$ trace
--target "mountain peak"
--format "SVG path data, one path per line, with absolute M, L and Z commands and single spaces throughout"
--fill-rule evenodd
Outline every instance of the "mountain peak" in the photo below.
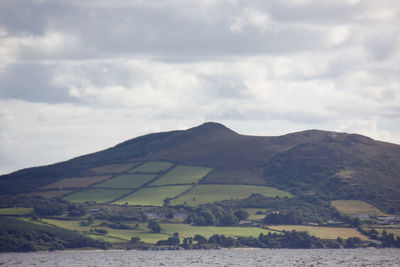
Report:
M 205 133 L 212 133 L 231 134 L 237 134 L 237 133 L 223 125 L 223 124 L 215 122 L 207 122 L 198 126 L 188 129 L 189 132 L 196 133 L 204 134 Z

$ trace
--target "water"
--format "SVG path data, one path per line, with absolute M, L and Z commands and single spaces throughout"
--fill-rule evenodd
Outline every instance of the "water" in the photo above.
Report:
M 66 266 L 70 267 L 79 266 L 105 267 L 112 266 L 224 266 L 340 266 L 400 266 L 400 250 L 396 249 L 357 249 L 335 250 L 328 249 L 320 250 L 296 250 L 280 249 L 276 250 L 264 249 L 233 249 L 231 250 L 199 250 L 177 251 L 74 251 L 46 252 L 22 253 L 4 253 L 0 254 L 0 266 L 36 266 L 45 267 Z

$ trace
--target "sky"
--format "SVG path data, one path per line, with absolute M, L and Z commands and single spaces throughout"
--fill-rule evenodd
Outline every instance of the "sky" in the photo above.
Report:
M 223 0 L 0 0 L 0 175 L 23 168 L 54 163 L 107 148 L 121 142 L 147 133 L 190 128 L 208 121 L 217 121 L 242 134 L 270 136 L 311 129 L 316 129 L 363 134 L 375 139 L 400 144 L 400 0 L 256 0 L 252 1 Z

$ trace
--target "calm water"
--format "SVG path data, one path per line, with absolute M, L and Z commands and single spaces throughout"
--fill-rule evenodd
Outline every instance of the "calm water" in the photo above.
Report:
M 69 252 L 46 252 L 24 253 L 8 253 L 0 254 L 0 266 L 66 266 L 70 267 L 77 266 L 94 266 L 98 267 L 119 266 L 400 266 L 400 250 L 396 249 L 365 249 L 343 250 L 293 250 L 281 249 L 277 250 L 261 249 L 249 250 L 208 250 L 186 251 L 111 251 Z

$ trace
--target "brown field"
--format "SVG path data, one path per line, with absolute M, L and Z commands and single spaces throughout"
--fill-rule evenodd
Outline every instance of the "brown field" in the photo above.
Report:
M 327 239 L 335 239 L 339 237 L 346 239 L 350 237 L 358 237 L 364 240 L 369 240 L 368 238 L 360 233 L 354 228 L 347 228 L 325 227 L 312 226 L 298 225 L 275 225 L 273 226 L 269 226 L 269 229 L 281 231 L 286 230 L 284 231 L 289 231 L 293 230 L 298 231 L 306 231 L 310 234 L 320 238 Z
M 28 196 L 40 196 L 46 198 L 54 198 L 63 196 L 72 192 L 72 190 L 50 190 L 48 191 L 41 191 L 25 194 L 23 195 Z
M 67 178 L 59 181 L 55 183 L 50 184 L 44 187 L 43 189 L 56 189 L 61 188 L 59 189 L 66 188 L 82 188 L 87 187 L 93 184 L 101 182 L 111 177 L 110 175 L 105 175 L 107 176 L 101 176 L 81 177 Z
M 352 215 L 357 214 L 364 214 L 380 216 L 388 216 L 372 205 L 364 201 L 356 200 L 336 200 L 331 202 L 332 205 L 338 210 L 343 213 Z
M 122 164 L 117 164 L 107 165 L 99 167 L 89 169 L 90 172 L 93 172 L 97 174 L 98 174 L 118 173 L 126 171 L 137 165 L 139 163 L 120 163 Z

